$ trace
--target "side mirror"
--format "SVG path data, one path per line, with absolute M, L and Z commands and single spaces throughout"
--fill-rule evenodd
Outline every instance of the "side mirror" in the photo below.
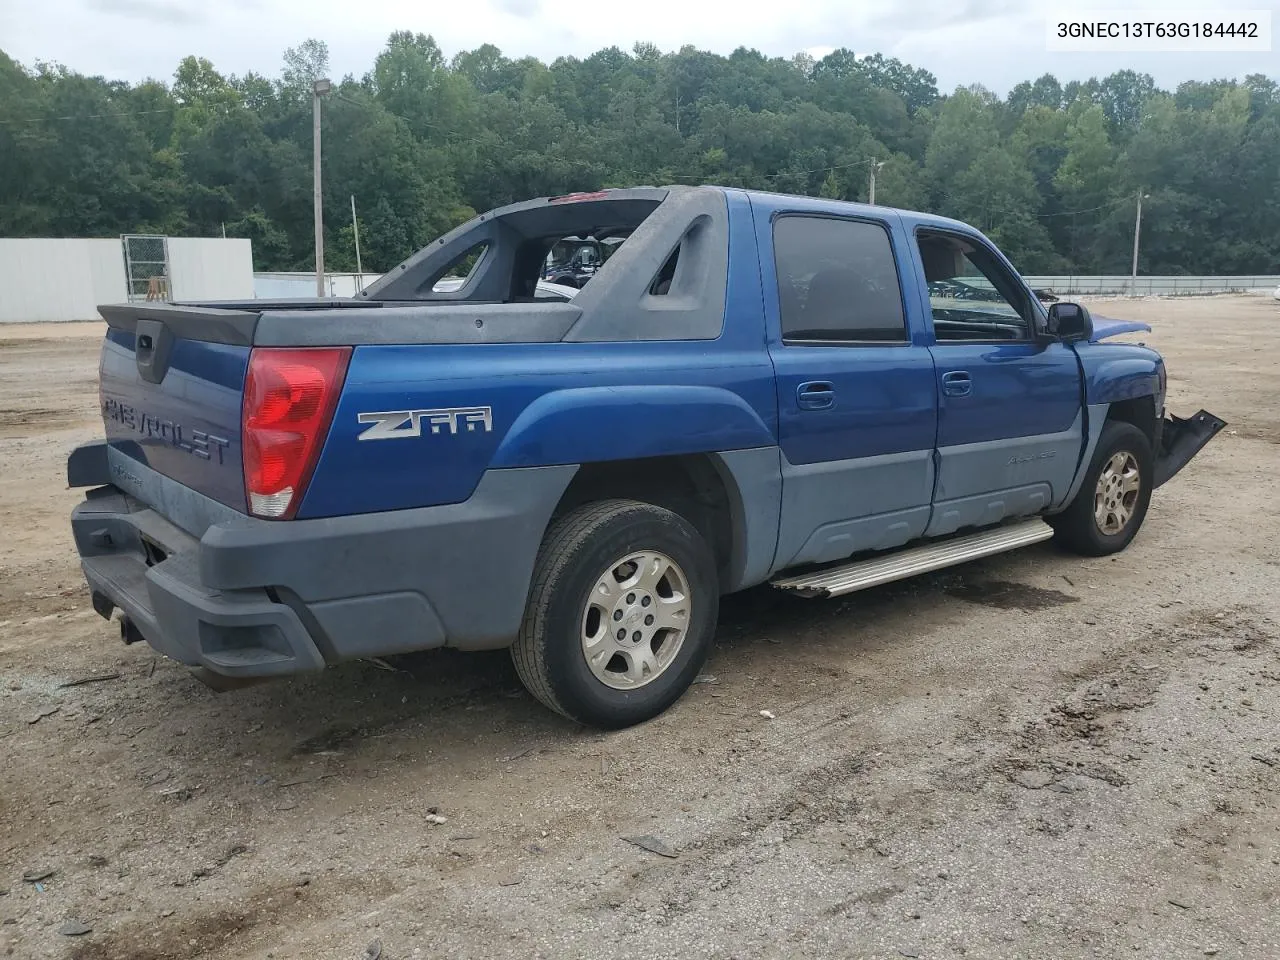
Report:
M 1093 326 L 1091 317 L 1087 309 L 1079 304 L 1067 302 L 1055 302 L 1049 306 L 1046 333 L 1057 340 L 1065 342 L 1080 341 L 1087 341 L 1093 336 Z

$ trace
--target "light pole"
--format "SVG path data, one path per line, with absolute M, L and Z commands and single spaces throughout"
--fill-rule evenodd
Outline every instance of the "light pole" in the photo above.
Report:
M 885 161 L 877 163 L 873 156 L 870 165 L 869 190 L 869 196 L 868 203 L 875 206 L 875 191 L 876 175 L 877 171 L 885 165 Z
M 1131 271 L 1131 295 L 1136 296 L 1136 281 L 1138 266 L 1140 235 L 1142 212 L 1142 201 L 1150 196 L 1139 189 L 1137 196 L 1135 230 Z
M 331 91 L 331 82 L 327 79 L 318 79 L 313 82 L 313 194 L 317 296 L 326 296 L 325 285 L 322 201 L 321 140 L 321 97 Z

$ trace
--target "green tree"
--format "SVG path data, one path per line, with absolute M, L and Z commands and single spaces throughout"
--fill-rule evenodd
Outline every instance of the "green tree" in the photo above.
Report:
M 841 49 L 817 61 L 806 55 L 776 58 L 742 47 L 725 56 L 687 46 L 668 52 L 644 43 L 546 63 L 530 57 L 513 60 L 488 43 L 447 60 L 432 36 L 404 31 L 392 34 L 364 77 L 340 81 L 323 101 L 326 243 L 331 266 L 354 267 L 348 198 L 357 196 L 365 263 L 370 270 L 387 269 L 473 212 L 533 196 L 640 183 L 709 182 L 854 200 L 866 197 L 868 160 L 884 161 L 876 181 L 878 202 L 960 216 L 987 230 L 1023 270 L 1126 271 L 1132 237 L 1133 197 L 1145 190 L 1143 271 L 1271 272 L 1280 243 L 1280 84 L 1270 76 L 1182 84 L 1172 92 L 1158 90 L 1149 76 L 1128 70 L 1064 84 L 1050 74 L 1016 85 L 1004 100 L 977 86 L 940 96 L 931 73 L 893 58 Z M 250 237 L 260 269 L 308 269 L 313 257 L 311 194 L 311 82 L 330 71 L 326 45 L 309 39 L 286 51 L 278 71 L 230 76 L 196 56 L 180 60 L 171 82 L 120 83 L 82 75 L 57 64 L 21 65 L 0 53 L 0 231 L 13 235 L 113 235 L 141 230 Z
M 286 49 L 283 58 L 283 63 L 279 85 L 282 95 L 288 99 L 311 101 L 313 81 L 329 77 L 330 58 L 327 43 L 313 39 L 307 39 L 297 46 Z

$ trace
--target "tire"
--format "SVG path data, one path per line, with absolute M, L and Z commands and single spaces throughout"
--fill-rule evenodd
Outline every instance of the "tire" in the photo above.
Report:
M 639 501 L 613 500 L 585 504 L 555 521 L 546 533 L 537 559 L 525 616 L 511 654 L 518 674 L 528 691 L 546 706 L 585 725 L 613 729 L 634 725 L 662 713 L 688 689 L 710 652 L 718 614 L 719 589 L 714 556 L 708 544 L 687 520 L 668 510 Z M 587 645 L 598 653 L 589 662 Z
M 1057 541 L 1072 552 L 1087 556 L 1102 556 L 1122 551 L 1133 540 L 1145 519 L 1153 487 L 1154 458 L 1150 441 L 1140 429 L 1128 422 L 1112 421 L 1105 424 L 1082 484 L 1071 504 L 1061 513 L 1051 519 Z M 1125 492 L 1125 479 L 1135 467 L 1138 489 L 1131 494 Z

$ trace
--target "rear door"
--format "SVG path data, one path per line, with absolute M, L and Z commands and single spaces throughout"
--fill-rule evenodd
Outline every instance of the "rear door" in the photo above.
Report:
M 927 525 L 933 484 L 932 460 L 937 414 L 932 356 L 924 343 L 918 299 L 905 297 L 898 262 L 911 262 L 902 252 L 908 241 L 896 213 L 849 205 L 849 216 L 831 215 L 830 206 L 778 197 L 776 203 L 796 205 L 760 209 L 772 199 L 753 198 L 762 269 L 769 348 L 776 374 L 783 481 L 781 524 L 775 568 L 837 560 L 862 550 L 892 548 L 920 535 Z
M 978 235 L 922 228 L 915 233 L 915 253 L 921 274 L 916 286 L 927 298 L 938 384 L 937 486 L 927 536 L 942 536 L 964 527 L 990 525 L 1008 518 L 1038 513 L 1066 496 L 1082 448 L 1083 414 L 1080 367 L 1072 346 L 1056 342 L 1038 342 L 1035 335 L 1039 308 L 1029 289 L 998 252 Z

